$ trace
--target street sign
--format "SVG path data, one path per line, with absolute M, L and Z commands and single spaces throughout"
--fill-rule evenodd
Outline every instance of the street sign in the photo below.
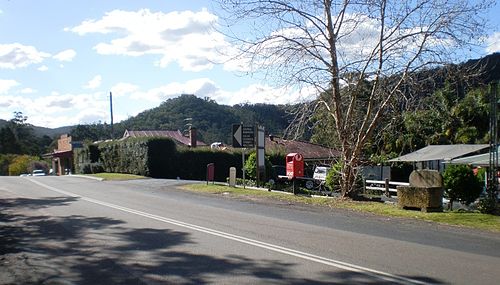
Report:
M 232 126 L 232 143 L 233 147 L 238 148 L 250 148 L 255 146 L 255 130 L 253 126 L 244 126 L 241 124 L 235 124 L 233 125 Z
M 241 148 L 242 146 L 242 129 L 241 131 L 242 125 L 238 125 L 234 124 L 232 126 L 232 146 L 236 148 Z

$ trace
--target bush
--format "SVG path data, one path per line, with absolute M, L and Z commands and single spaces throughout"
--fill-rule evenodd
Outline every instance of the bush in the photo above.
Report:
M 257 157 L 256 152 L 252 152 L 245 161 L 245 172 L 246 174 L 249 178 L 256 179 L 257 174 L 256 171 L 257 161 Z M 271 173 L 272 165 L 270 161 L 268 156 L 265 156 L 265 159 L 266 177 L 270 177 Z
M 477 207 L 480 212 L 484 214 L 495 214 L 497 206 L 497 204 L 495 198 L 490 196 L 491 195 L 486 195 L 488 196 L 483 197 L 480 199 L 478 204 Z
M 28 173 L 32 173 L 34 169 L 35 170 L 43 170 L 45 174 L 48 174 L 49 172 L 49 167 L 46 161 L 31 161 L 28 165 L 27 169 Z
M 27 168 L 29 167 L 31 162 L 35 161 L 39 161 L 39 158 L 27 155 L 19 155 L 14 158 L 8 168 L 9 175 L 12 176 L 18 176 L 21 174 L 26 173 L 30 173 L 29 169 Z
M 479 180 L 474 174 L 471 168 L 465 165 L 449 165 L 446 169 L 443 175 L 443 180 L 445 189 L 445 193 L 450 200 L 450 206 L 453 201 L 458 200 L 466 204 L 470 204 L 478 198 L 482 191 L 482 184 Z
M 341 168 L 342 166 L 341 162 L 336 162 L 338 163 L 333 164 L 327 174 L 325 184 L 329 189 L 331 191 L 340 191 Z
M 105 172 L 101 163 L 84 163 L 80 165 L 81 169 L 80 169 L 82 174 L 92 174 Z

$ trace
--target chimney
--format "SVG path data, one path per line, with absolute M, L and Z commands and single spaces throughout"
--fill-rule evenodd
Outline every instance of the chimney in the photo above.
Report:
M 190 147 L 195 148 L 197 145 L 197 132 L 195 127 L 190 127 L 189 130 L 190 146 Z

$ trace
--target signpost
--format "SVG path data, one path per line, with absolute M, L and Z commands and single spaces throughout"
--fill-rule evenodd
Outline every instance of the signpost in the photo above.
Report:
M 257 183 L 258 185 L 265 180 L 265 128 L 262 126 L 257 126 L 257 143 L 256 147 L 257 161 L 257 167 L 256 171 L 257 177 Z
M 255 128 L 252 126 L 245 126 L 242 124 L 234 124 L 232 127 L 232 146 L 236 148 L 251 148 L 255 146 Z

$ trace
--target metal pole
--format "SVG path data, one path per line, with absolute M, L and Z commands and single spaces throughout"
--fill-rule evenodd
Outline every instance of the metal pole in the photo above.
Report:
M 114 129 L 113 122 L 113 107 L 112 96 L 112 92 L 110 92 L 110 109 L 111 125 L 111 138 L 113 141 L 114 137 L 114 131 L 113 127 Z
M 495 82 L 490 84 L 490 138 L 489 161 L 488 178 L 487 193 L 490 198 L 494 198 L 494 196 L 497 190 L 498 182 L 497 174 L 498 166 L 498 120 L 497 113 L 498 103 L 497 92 L 498 86 L 497 82 Z
M 243 148 L 242 151 L 242 169 L 243 185 L 244 190 L 246 186 L 245 179 L 245 148 Z

